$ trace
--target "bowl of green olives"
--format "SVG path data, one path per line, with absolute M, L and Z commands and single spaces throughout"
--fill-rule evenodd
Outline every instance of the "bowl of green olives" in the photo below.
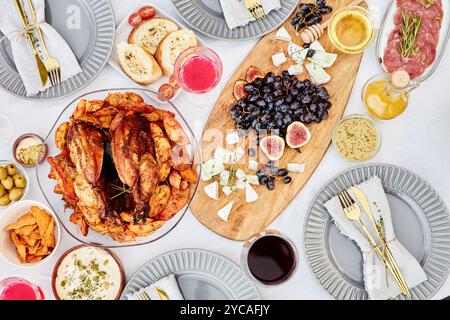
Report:
M 24 168 L 20 165 L 11 161 L 0 160 L 0 209 L 4 209 L 10 206 L 12 203 L 17 202 L 25 198 L 29 191 L 29 177 L 27 173 Z

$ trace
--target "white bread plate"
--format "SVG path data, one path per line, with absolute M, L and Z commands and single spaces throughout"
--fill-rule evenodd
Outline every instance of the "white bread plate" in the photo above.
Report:
M 0 215 L 0 254 L 5 261 L 15 266 L 23 268 L 33 268 L 49 261 L 54 256 L 58 249 L 61 238 L 61 228 L 60 223 L 55 213 L 47 206 L 39 202 L 32 200 L 25 200 L 15 203 L 2 213 Z M 50 254 L 40 261 L 36 263 L 21 263 L 17 255 L 16 247 L 10 239 L 8 231 L 4 231 L 5 227 L 11 224 L 16 223 L 19 218 L 29 212 L 32 206 L 35 206 L 48 212 L 53 218 L 55 222 L 55 246 Z
M 149 85 L 142 85 L 135 82 L 122 70 L 119 60 L 117 56 L 117 45 L 122 42 L 128 42 L 129 36 L 133 29 L 133 28 L 128 22 L 129 17 L 134 13 L 139 11 L 139 9 L 145 6 L 151 6 L 155 8 L 156 12 L 155 17 L 159 18 L 163 18 L 170 19 L 178 25 L 180 29 L 190 29 L 183 25 L 172 16 L 168 14 L 160 8 L 151 3 L 147 3 L 143 2 L 134 8 L 122 21 L 118 26 L 116 30 L 116 35 L 113 52 L 108 62 L 109 64 L 127 78 L 135 85 L 158 92 L 158 91 L 162 84 L 169 83 L 169 77 L 164 75 L 153 83 Z M 199 46 L 205 46 L 205 43 L 198 36 L 198 34 L 196 34 Z M 176 99 L 179 94 L 180 94 L 182 90 L 181 88 L 176 90 L 172 100 Z

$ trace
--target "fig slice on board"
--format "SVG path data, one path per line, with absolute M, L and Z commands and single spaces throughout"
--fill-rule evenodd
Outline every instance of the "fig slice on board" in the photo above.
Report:
M 251 83 L 252 82 L 258 78 L 264 78 L 265 75 L 263 71 L 257 67 L 251 66 L 247 71 L 246 77 L 246 81 L 249 83 Z
M 286 142 L 288 146 L 294 149 L 300 148 L 304 146 L 309 142 L 311 138 L 311 134 L 309 130 L 303 123 L 299 122 L 294 122 L 289 125 L 289 126 L 287 130 L 286 138 Z
M 244 87 L 247 82 L 241 79 L 239 80 L 237 80 L 234 85 L 234 96 L 236 99 L 237 100 L 245 99 L 247 96 L 248 95 L 244 88 Z
M 279 160 L 283 156 L 285 147 L 285 143 L 284 139 L 278 136 L 270 136 L 263 138 L 260 142 L 260 147 L 261 149 L 264 153 L 271 161 L 275 161 Z

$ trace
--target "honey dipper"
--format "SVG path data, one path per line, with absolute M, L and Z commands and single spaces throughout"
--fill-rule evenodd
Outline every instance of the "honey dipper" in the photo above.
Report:
M 302 32 L 300 36 L 303 42 L 306 44 L 312 43 L 312 42 L 317 40 L 323 35 L 324 31 L 328 26 L 331 20 L 332 19 L 328 19 L 328 20 L 321 24 L 319 23 L 309 26 Z M 356 0 L 351 3 L 347 6 L 356 6 L 365 1 L 363 0 Z

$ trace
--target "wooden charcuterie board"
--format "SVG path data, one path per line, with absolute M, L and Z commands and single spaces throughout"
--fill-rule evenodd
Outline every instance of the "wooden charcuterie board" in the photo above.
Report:
M 219 201 L 213 200 L 204 193 L 204 186 L 212 182 L 201 182 L 198 190 L 191 204 L 191 210 L 198 220 L 208 228 L 218 234 L 233 240 L 246 240 L 254 234 L 268 227 L 297 196 L 314 172 L 330 145 L 333 129 L 337 122 L 341 119 L 349 99 L 361 60 L 362 54 L 347 55 L 340 52 L 335 64 L 326 71 L 332 76 L 332 80 L 325 85 L 331 96 L 332 107 L 329 111 L 330 115 L 329 119 L 318 124 L 314 123 L 308 126 L 312 134 L 312 138 L 308 145 L 303 148 L 301 154 L 287 147 L 283 157 L 279 162 L 278 167 L 284 169 L 287 163 L 304 163 L 306 168 L 304 173 L 292 173 L 293 182 L 286 186 L 280 181 L 276 183 L 275 191 L 270 191 L 264 186 L 256 186 L 255 189 L 259 195 L 259 199 L 255 202 L 247 204 L 245 198 L 245 191 L 239 190 L 227 198 L 221 191 Z M 235 82 L 240 79 L 245 79 L 246 72 L 250 66 L 255 66 L 266 72 L 271 71 L 279 75 L 293 63 L 289 61 L 279 68 L 275 68 L 272 63 L 271 56 L 278 51 L 280 45 L 286 50 L 287 44 L 273 43 L 276 30 L 261 39 L 244 60 L 235 72 L 220 95 L 205 126 L 201 142 L 203 161 L 211 159 L 217 146 L 233 150 L 236 146 L 225 146 L 225 134 L 234 131 L 235 124 L 230 115 L 229 110 L 236 102 L 233 93 L 233 87 Z M 228 222 L 223 221 L 217 216 L 216 212 L 234 200 L 234 206 Z M 327 32 L 320 38 L 320 42 L 327 52 L 337 52 L 329 41 Z M 300 37 L 296 35 L 289 18 L 284 25 L 293 38 L 296 44 L 302 45 Z M 344 6 L 349 4 L 352 0 L 336 0 L 329 2 L 334 12 Z M 242 148 L 246 150 L 246 158 L 240 166 L 248 173 L 247 163 L 249 158 L 248 152 L 249 138 L 241 143 Z M 303 79 L 309 77 L 306 68 L 298 78 Z M 328 19 L 330 15 L 326 15 L 323 20 Z

